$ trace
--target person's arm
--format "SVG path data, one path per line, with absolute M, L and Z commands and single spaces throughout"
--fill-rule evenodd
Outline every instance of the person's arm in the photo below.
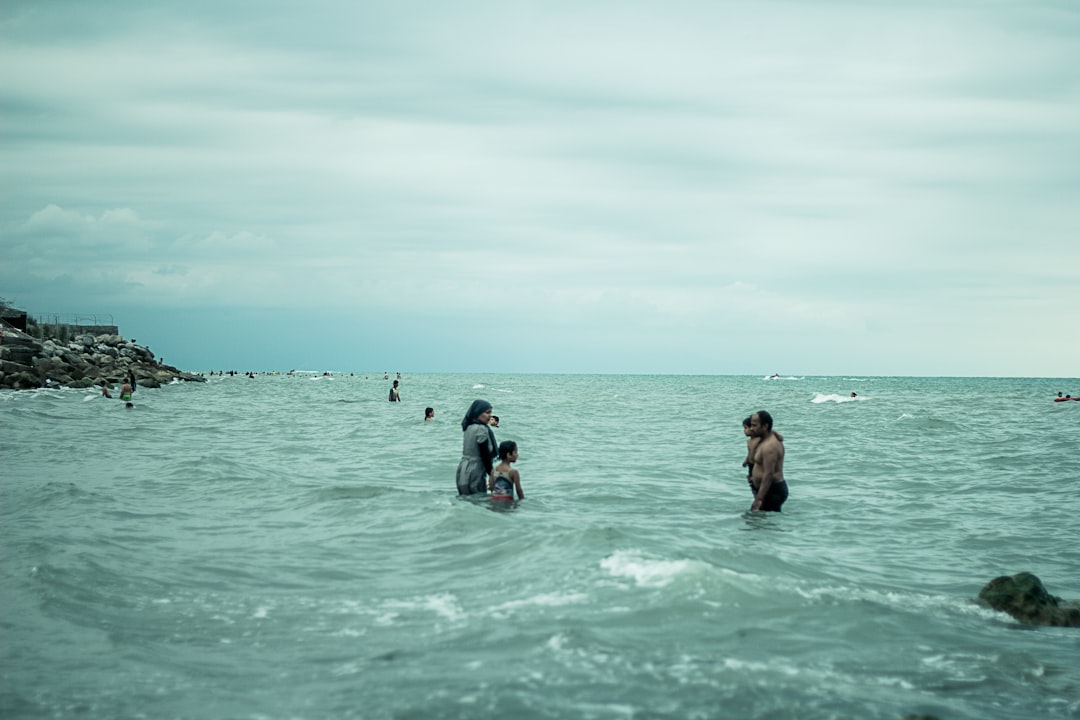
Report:
M 760 460 L 763 473 L 751 510 L 760 510 L 767 496 L 775 475 L 776 470 L 778 463 L 779 453 L 773 443 L 762 448 L 760 455 Z
M 510 477 L 516 489 L 517 495 L 519 499 L 524 499 L 524 495 L 522 489 L 520 478 L 520 473 L 515 469 L 510 471 Z
M 486 427 L 479 425 L 474 425 L 473 427 L 481 428 L 481 431 L 476 432 L 476 439 L 481 459 L 490 482 L 493 466 L 494 468 L 494 454 L 489 442 L 489 437 Z

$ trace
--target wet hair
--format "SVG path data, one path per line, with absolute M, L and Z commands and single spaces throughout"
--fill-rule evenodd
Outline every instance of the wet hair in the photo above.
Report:
M 433 417 L 434 413 L 434 409 L 432 407 L 429 407 L 425 408 L 425 418 Z
M 761 410 L 756 413 L 758 416 L 760 425 L 767 427 L 771 430 L 773 426 L 773 418 L 767 411 Z
M 750 427 L 752 420 L 752 416 L 747 416 L 742 422 L 743 427 L 746 428 Z
M 517 442 L 508 440 L 500 443 L 498 449 L 498 455 L 500 460 L 505 460 L 509 455 L 517 450 Z

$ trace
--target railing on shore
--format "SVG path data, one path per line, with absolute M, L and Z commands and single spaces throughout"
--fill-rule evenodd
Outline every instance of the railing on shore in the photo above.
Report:
M 40 339 L 56 338 L 65 343 L 71 338 L 81 334 L 101 335 L 106 334 L 115 335 L 120 334 L 111 314 L 100 315 L 94 314 L 71 314 L 47 313 L 34 316 L 27 329 L 28 333 Z

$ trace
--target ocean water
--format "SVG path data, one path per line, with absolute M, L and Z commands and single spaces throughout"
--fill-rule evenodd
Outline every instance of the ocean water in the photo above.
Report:
M 1080 395 L 1080 380 L 835 377 L 404 375 L 401 404 L 388 403 L 382 372 L 215 377 L 208 382 L 137 390 L 134 411 L 82 389 L 0 393 L 0 715 L 4 718 L 587 718 L 1080 718 L 1080 629 L 1028 627 L 973 603 L 981 586 L 996 575 L 1034 571 L 1055 595 L 1080 600 L 1080 403 L 1052 403 L 1057 390 Z M 460 416 L 477 396 L 491 401 L 502 422 L 497 439 L 518 441 L 525 500 L 505 509 L 455 495 L 454 474 L 461 448 Z M 741 419 L 757 409 L 769 409 L 785 439 L 790 498 L 782 514 L 749 513 Z M 436 408 L 436 422 L 421 421 L 427 404 Z

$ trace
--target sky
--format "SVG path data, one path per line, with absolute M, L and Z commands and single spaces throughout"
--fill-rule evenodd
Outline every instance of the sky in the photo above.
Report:
M 496 372 L 1078 377 L 1080 365 L 1080 4 L 1072 0 L 911 0 L 899 3 L 840 0 L 628 1 L 292 2 L 3 1 L 0 11 L 0 297 L 31 314 L 103 317 L 180 369 Z

